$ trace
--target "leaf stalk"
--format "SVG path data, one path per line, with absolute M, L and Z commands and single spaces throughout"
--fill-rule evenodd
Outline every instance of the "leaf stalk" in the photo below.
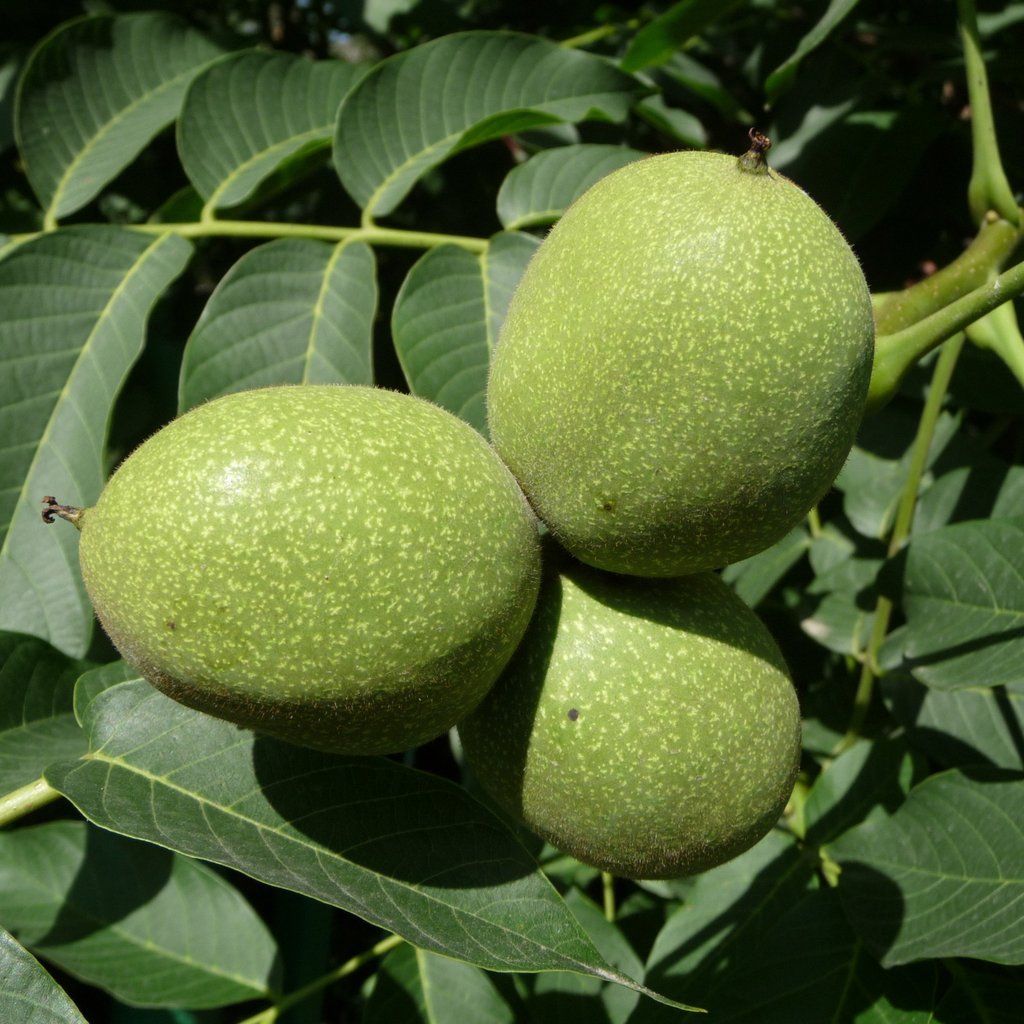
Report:
M 7 794 L 0 798 L 0 828 L 59 798 L 61 794 L 46 783 L 44 779 L 41 778 Z
M 601 873 L 603 890 L 603 904 L 606 920 L 610 923 L 614 923 L 616 916 L 616 903 L 614 887 L 614 876 L 608 872 L 602 871 Z

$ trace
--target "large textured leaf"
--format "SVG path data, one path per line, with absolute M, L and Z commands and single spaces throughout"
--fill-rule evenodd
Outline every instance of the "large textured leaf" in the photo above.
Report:
M 621 64 L 623 70 L 638 71 L 667 60 L 682 44 L 739 5 L 742 0 L 681 0 L 660 16 L 640 30 L 633 39 Z
M 344 186 L 369 216 L 389 214 L 424 173 L 458 151 L 499 136 L 542 125 L 591 119 L 622 121 L 643 87 L 638 81 L 592 54 L 563 48 L 543 38 L 507 32 L 474 32 L 452 34 L 395 55 L 373 68 L 343 100 L 334 145 L 334 161 Z
M 277 947 L 265 925 L 237 890 L 210 868 L 162 848 L 130 840 L 79 821 L 62 821 L 0 834 L 0 923 L 28 948 L 80 978 L 136 1005 L 204 1008 L 269 996 L 276 984 Z
M 87 742 L 73 715 L 72 702 L 76 678 L 88 667 L 88 663 L 76 662 L 36 638 L 18 634 L 0 632 L 0 794 L 6 794 L 36 781 L 50 762 L 78 757 L 87 750 Z
M 73 707 L 75 719 L 80 725 L 84 720 L 85 710 L 90 702 L 103 691 L 120 683 L 143 678 L 123 659 L 85 672 L 80 676 L 74 685 Z M 82 753 L 87 750 L 87 742 Z
M 543 972 L 527 980 L 528 994 L 526 1000 L 531 1017 L 538 1024 L 561 1024 L 570 1018 L 577 1024 L 625 1024 L 640 1001 L 637 993 L 595 978 L 561 972 Z M 576 888 L 570 888 L 565 897 L 566 903 L 608 963 L 638 982 L 644 981 L 644 966 L 616 924 L 607 921 L 602 910 Z
M 832 0 L 821 18 L 809 32 L 802 38 L 793 54 L 789 57 L 771 73 L 765 83 L 765 90 L 768 102 L 771 103 L 792 84 L 801 61 L 810 53 L 825 41 L 857 4 L 860 0 Z
M 179 395 L 180 412 L 220 395 L 249 388 L 286 383 L 372 383 L 372 328 L 377 299 L 374 255 L 364 243 L 329 243 L 299 239 L 279 239 L 251 250 L 229 270 L 211 297 L 189 339 L 182 365 Z
M 492 237 L 485 253 L 477 255 L 452 244 L 429 250 L 411 269 L 396 299 L 392 317 L 392 331 L 395 347 L 411 391 L 448 409 L 487 435 L 485 395 L 489 362 L 514 291 L 539 242 L 531 236 L 516 232 L 501 232 Z
M 1003 687 L 970 687 L 948 692 L 931 688 L 902 673 L 891 673 L 881 680 L 882 691 L 893 715 L 906 730 L 909 738 L 914 745 L 947 767 L 987 764 L 1024 772 L 1024 683 Z
M 288 160 L 301 159 L 311 165 L 329 158 L 336 116 L 343 97 L 367 69 L 341 60 L 311 61 L 286 53 L 255 50 L 236 53 L 208 67 L 194 79 L 186 95 L 177 127 L 179 152 L 187 174 L 211 210 L 239 204 L 251 197 L 259 184 Z
M 915 538 L 910 545 L 903 578 L 902 603 L 908 621 L 903 656 L 915 676 L 928 685 L 943 689 L 1004 685 L 1024 681 L 1024 517 L 962 522 Z
M 444 957 L 404 944 L 390 952 L 381 964 L 362 1019 L 365 1024 L 513 1024 L 514 1013 L 484 971 L 473 965 Z
M 699 876 L 685 904 L 671 916 L 659 934 L 647 962 L 647 983 L 670 995 L 707 1006 L 727 982 L 729 967 L 741 961 L 781 915 L 797 903 L 814 879 L 813 867 L 801 852 L 793 835 L 774 830 L 751 850 L 724 865 Z M 637 1022 L 672 1020 L 672 1016 L 651 1004 L 641 1003 L 636 1012 Z
M 722 578 L 729 583 L 748 606 L 755 608 L 810 548 L 811 540 L 807 530 L 799 525 L 779 542 L 758 554 L 722 569 Z
M 187 86 L 200 68 L 222 52 L 213 42 L 181 20 L 168 14 L 152 12 L 119 16 L 99 15 L 64 24 L 39 44 L 29 60 L 19 87 L 16 121 L 18 144 L 30 182 L 50 221 L 75 212 L 91 200 L 129 164 L 154 135 L 176 118 Z
M 740 962 L 729 986 L 721 991 L 719 1001 L 710 1008 L 714 1020 L 736 1024 L 878 1024 L 934 1024 L 932 1014 L 936 977 L 934 964 L 923 964 L 884 970 L 866 950 L 844 917 L 842 906 L 834 889 L 809 893 L 769 931 L 749 957 Z
M 91 751 L 83 760 L 49 767 L 46 778 L 96 824 L 240 870 L 272 885 L 297 891 L 361 916 L 429 950 L 500 971 L 572 970 L 637 987 L 636 983 L 609 968 L 533 860 L 498 820 L 455 784 L 381 758 L 332 756 L 262 737 L 180 706 L 142 682 L 127 682 L 100 693 L 84 710 Z
M 21 1024 L 88 1024 L 72 1002 L 36 960 L 9 935 L 0 928 L 0 1020 Z
M 1024 963 L 1024 871 L 1024 776 L 977 768 L 935 774 L 913 789 L 904 804 L 890 819 L 868 821 L 830 844 L 829 854 L 843 865 L 839 885 L 846 913 L 871 952 L 887 966 L 930 957 L 966 956 L 1006 963 Z
M 904 740 L 869 741 L 862 739 L 832 762 L 814 782 L 803 808 L 806 842 L 817 847 L 830 841 L 861 821 L 887 817 L 901 806 L 914 780 L 915 764 Z
M 0 568 L 0 628 L 39 636 L 73 657 L 85 654 L 92 629 L 92 612 L 79 574 L 76 531 L 63 524 L 45 527 L 39 515 L 43 495 L 55 495 L 61 503 L 88 507 L 98 498 L 103 482 L 103 449 L 111 404 L 142 347 L 147 316 L 155 300 L 186 265 L 192 246 L 176 234 L 154 237 L 118 228 L 97 226 L 64 228 L 26 243 L 0 263 Z
M 554 223 L 574 201 L 602 177 L 649 154 L 623 146 L 580 144 L 545 150 L 510 171 L 501 185 L 497 199 L 497 214 L 506 229 L 512 230 Z

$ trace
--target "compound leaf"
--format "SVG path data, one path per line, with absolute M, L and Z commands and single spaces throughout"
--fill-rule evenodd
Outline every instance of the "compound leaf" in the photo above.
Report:
M 601 178 L 627 164 L 648 156 L 645 152 L 622 146 L 590 144 L 579 144 L 545 150 L 508 173 L 501 186 L 497 198 L 498 217 L 507 230 L 550 224 L 557 220 L 574 201 Z
M 562 47 L 544 38 L 509 32 L 468 32 L 448 35 L 399 53 L 377 65 L 344 97 L 334 141 L 334 161 L 343 185 L 369 216 L 390 214 L 422 175 L 455 153 L 493 138 L 547 124 L 595 119 L 622 121 L 645 86 L 595 55 Z
M 378 301 L 373 251 L 362 242 L 331 244 L 305 239 L 279 239 L 251 250 L 231 268 L 214 291 L 188 341 L 182 365 L 178 408 L 182 412 L 217 396 L 249 388 L 288 383 L 372 384 L 372 327 Z
M 79 572 L 77 531 L 62 524 L 46 527 L 40 520 L 41 497 L 54 494 L 61 503 L 85 507 L 97 501 L 103 482 L 103 451 L 111 405 L 143 345 L 147 315 L 156 299 L 185 266 L 193 247 L 179 235 L 152 236 L 115 227 L 84 226 L 61 229 L 25 243 L 0 263 L 0 485 L 0 628 L 40 636 L 71 657 L 84 655 L 92 630 L 92 613 Z
M 978 767 L 933 775 L 912 790 L 900 809 L 886 820 L 870 820 L 843 835 L 828 847 L 830 856 L 842 865 L 839 886 L 846 914 L 868 948 L 886 967 L 931 957 L 967 956 L 1004 963 L 1024 963 L 1024 919 L 1019 910 L 1024 892 L 1024 776 Z
M 107 689 L 88 704 L 84 718 L 91 749 L 82 760 L 49 766 L 45 778 L 97 825 L 239 870 L 271 885 L 291 889 L 349 911 L 406 938 L 418 947 L 499 971 L 571 970 L 638 988 L 637 983 L 609 967 L 536 864 L 502 824 L 458 786 L 383 758 L 333 756 L 263 737 L 183 707 L 138 680 Z
M 37 46 L 28 62 L 19 87 L 16 114 L 17 140 L 29 181 L 51 222 L 81 209 L 126 167 L 157 133 L 177 117 L 185 90 L 200 68 L 222 53 L 218 46 L 180 19 L 167 13 L 149 12 L 116 16 L 100 15 L 79 19 L 60 26 Z
M 137 1005 L 199 1008 L 219 1006 L 271 995 L 279 962 L 276 944 L 263 922 L 237 890 L 210 868 L 159 847 L 131 840 L 80 821 L 60 821 L 0 834 L 0 923 L 30 949 L 83 980 L 112 992 L 121 1000 Z
M 395 347 L 411 391 L 453 412 L 487 435 L 485 394 L 489 362 L 514 290 L 539 243 L 534 237 L 517 232 L 501 232 L 493 236 L 484 254 L 476 254 L 454 245 L 439 246 L 427 252 L 411 269 L 396 299 L 392 317 L 392 331 Z
M 368 68 L 340 60 L 310 61 L 288 53 L 253 50 L 234 53 L 203 70 L 188 88 L 177 127 L 178 149 L 186 172 L 210 210 L 238 205 L 252 196 L 259 184 L 289 160 L 302 157 L 308 169 L 328 159 L 337 112 L 343 98 Z
M 39 963 L 7 933 L 0 927 L 0 1019 L 21 1024 L 88 1024 L 75 1006 Z

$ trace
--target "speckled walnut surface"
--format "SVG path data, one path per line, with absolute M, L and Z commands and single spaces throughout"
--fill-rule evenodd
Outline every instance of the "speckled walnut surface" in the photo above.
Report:
M 792 791 L 800 755 L 800 712 L 781 653 L 760 621 L 714 573 L 704 573 L 673 580 L 641 580 L 604 573 L 576 564 L 557 572 L 547 568 L 533 623 L 508 667 L 476 711 L 458 727 L 467 759 L 482 784 L 501 806 L 551 843 L 586 863 L 628 878 L 673 878 L 708 870 L 751 847 L 774 826 Z
M 159 688 L 192 707 L 302 743 L 350 753 L 382 753 L 405 750 L 442 733 L 473 708 L 492 684 L 525 630 L 535 601 L 539 575 L 539 551 L 534 518 L 513 478 L 476 430 L 434 405 L 396 393 L 363 387 L 299 386 L 243 391 L 200 406 L 161 430 L 126 460 L 82 522 L 81 559 L 86 586 L 101 621 L 122 654 Z
M 693 152 L 652 157 L 627 166 L 598 182 L 572 206 L 539 249 L 514 296 L 495 355 L 487 393 L 493 443 L 556 538 L 584 561 L 615 572 L 669 577 L 720 566 L 748 557 L 781 539 L 826 492 L 850 450 L 863 410 L 873 357 L 873 323 L 868 289 L 856 258 L 834 225 L 807 195 L 776 172 L 744 170 L 733 156 Z

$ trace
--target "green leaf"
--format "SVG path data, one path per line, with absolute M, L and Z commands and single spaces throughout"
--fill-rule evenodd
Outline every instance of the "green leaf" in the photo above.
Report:
M 581 51 L 565 49 L 544 38 L 508 32 L 470 32 L 448 35 L 397 54 L 375 66 L 345 98 L 341 108 L 334 143 L 334 163 L 345 187 L 369 216 L 382 216 L 393 211 L 421 176 L 453 154 L 499 136 L 547 124 L 595 119 L 622 122 L 644 86 L 599 57 Z
M 664 62 L 690 38 L 703 32 L 706 28 L 738 6 L 742 0 L 682 0 L 660 16 L 640 30 L 633 39 L 621 64 L 623 70 L 633 72 Z
M 913 782 L 915 771 L 914 758 L 902 739 L 872 741 L 861 739 L 829 765 L 814 782 L 803 808 L 806 843 L 815 846 L 826 844 L 860 822 L 890 815 L 901 806 Z
M 652 72 L 655 81 L 668 91 L 674 91 L 673 84 L 699 97 L 714 106 L 723 117 L 747 125 L 752 124 L 754 119 L 722 84 L 716 73 L 686 53 L 678 52 Z
M 214 397 L 249 388 L 288 383 L 372 384 L 372 327 L 378 301 L 373 251 L 362 242 L 331 244 L 305 239 L 280 239 L 252 249 L 230 269 L 214 291 L 188 341 L 182 365 L 179 392 L 179 411 L 183 412 Z
M 668 106 L 660 94 L 642 99 L 634 108 L 637 114 L 668 137 L 687 147 L 703 149 L 707 143 L 707 135 L 701 123 L 693 114 L 678 108 Z
M 932 1014 L 937 971 L 932 963 L 885 970 L 872 958 L 845 919 L 838 895 L 833 889 L 810 892 L 763 937 L 757 949 L 739 965 L 713 1011 L 715 1020 L 730 1024 L 791 1024 L 795 1021 L 834 1024 L 934 1024 Z
M 812 864 L 804 857 L 791 833 L 775 830 L 743 855 L 699 877 L 686 903 L 670 917 L 657 939 L 647 962 L 647 983 L 677 999 L 702 1000 L 701 1005 L 712 1003 L 727 982 L 729 965 L 739 962 L 781 915 L 798 902 L 815 879 Z M 638 1009 L 639 1021 L 671 1019 L 656 1008 L 642 1003 Z
M 75 718 L 80 725 L 84 720 L 85 710 L 90 702 L 103 691 L 123 682 L 142 679 L 141 675 L 124 660 L 121 660 L 87 671 L 80 675 L 74 685 L 73 709 Z M 87 743 L 83 737 L 83 753 L 87 752 Z
M 997 978 L 964 969 L 958 965 L 954 965 L 954 984 L 944 995 L 935 1012 L 934 1024 L 1019 1024 L 1021 1009 L 1024 1004 L 1024 986 L 1016 981 Z M 1024 17 L 1024 5 L 1020 6 Z
M 373 991 L 365 1007 L 362 1024 L 513 1024 L 514 1014 L 486 973 L 476 966 L 444 957 L 404 944 L 389 952 L 378 970 Z
M 233 53 L 197 74 L 185 97 L 177 128 L 179 153 L 186 172 L 210 210 L 238 205 L 252 196 L 259 184 L 288 160 L 301 156 L 309 158 L 308 168 L 329 158 L 336 117 L 343 98 L 368 68 L 339 60 L 311 61 L 288 53 L 255 50 Z
M 198 70 L 221 53 L 219 47 L 179 18 L 165 13 L 150 12 L 117 16 L 103 15 L 83 18 L 60 26 L 33 51 L 19 86 L 16 115 L 17 139 L 27 176 L 50 221 L 64 217 L 83 207 L 125 168 L 159 131 L 176 119 L 186 89 Z
M 823 16 L 815 25 L 800 41 L 794 53 L 771 73 L 765 83 L 765 91 L 768 104 L 772 104 L 782 92 L 789 88 L 795 78 L 799 64 L 804 58 L 826 40 L 857 4 L 860 0 L 832 0 Z
M 41 497 L 54 494 L 61 503 L 85 507 L 97 501 L 103 482 L 103 452 L 111 405 L 143 345 L 147 316 L 156 299 L 185 266 L 193 247 L 178 235 L 153 236 L 115 227 L 81 226 L 49 233 L 24 244 L 0 263 L 0 468 L 0 628 L 40 636 L 71 657 L 84 655 L 92 632 L 92 613 L 79 572 L 77 531 L 62 523 L 47 527 L 40 520 Z
M 1002 11 L 989 13 L 978 13 L 977 18 L 979 33 L 982 38 L 986 38 L 1004 29 L 1024 20 L 1024 3 L 1008 3 Z
M 883 564 L 883 559 L 851 557 L 820 574 L 805 590 L 807 610 L 800 623 L 803 631 L 827 648 L 841 654 L 857 654 L 866 649 L 873 626 L 877 599 L 876 577 Z
M 6 794 L 38 780 L 50 762 L 75 758 L 86 752 L 87 742 L 72 713 L 72 698 L 76 678 L 88 667 L 88 663 L 74 661 L 35 637 L 0 632 L 0 794 Z
M 948 692 L 927 687 L 911 677 L 898 672 L 886 674 L 880 682 L 883 695 L 894 718 L 906 729 L 909 740 L 918 748 L 947 767 L 987 764 L 1018 771 L 1024 770 L 1024 683 L 1003 687 L 969 687 Z
M 455 245 L 443 245 L 428 251 L 411 269 L 395 301 L 392 317 L 392 333 L 397 354 L 411 391 L 453 412 L 487 435 L 485 396 L 489 362 L 514 290 L 540 241 L 520 232 L 500 232 L 492 237 L 485 253 L 477 255 Z
M 972 521 L 953 525 L 913 538 L 907 554 L 902 586 L 902 602 L 907 621 L 904 648 L 905 664 L 916 678 L 930 686 L 949 690 L 969 686 L 994 686 L 1024 682 L 1024 517 Z
M 890 819 L 867 821 L 830 845 L 829 854 L 842 865 L 839 886 L 847 916 L 871 952 L 887 967 L 924 958 L 966 956 L 1006 963 L 1024 962 L 1024 918 L 1019 911 L 1024 892 L 1024 777 L 993 769 L 975 768 L 934 774 L 912 790 L 902 807 Z
M 639 1003 L 639 993 L 594 978 L 561 972 L 543 972 L 526 981 L 529 991 L 526 1001 L 531 1017 L 539 1024 L 561 1024 L 570 1016 L 576 1024 L 625 1024 Z M 573 887 L 565 896 L 566 903 L 606 961 L 622 973 L 641 983 L 644 978 L 643 964 L 616 925 L 608 922 L 602 909 Z
M 721 573 L 722 577 L 750 608 L 756 608 L 778 583 L 809 549 L 811 544 L 810 536 L 804 527 L 798 526 L 779 542 L 761 553 L 724 568 Z
M 499 971 L 571 970 L 636 987 L 636 983 L 609 968 L 533 860 L 499 821 L 455 784 L 383 758 L 333 756 L 259 736 L 181 706 L 142 682 L 127 682 L 102 692 L 85 709 L 85 726 L 91 749 L 83 760 L 49 767 L 45 778 L 97 825 L 239 870 L 269 884 L 296 891 L 348 911 L 404 937 L 421 948 Z
M 39 963 L 8 934 L 0 928 L 0 1019 L 19 1024 L 87 1024 L 75 1006 Z
M 265 925 L 239 892 L 210 868 L 164 849 L 118 836 L 80 821 L 60 821 L 0 834 L 0 923 L 23 944 L 75 976 L 135 1005 L 196 1008 L 213 1007 L 269 996 L 275 987 L 278 949 Z
M 545 150 L 515 168 L 505 177 L 497 196 L 497 214 L 505 228 L 511 230 L 550 224 L 559 219 L 568 207 L 593 184 L 608 174 L 649 154 L 623 146 L 580 144 Z

